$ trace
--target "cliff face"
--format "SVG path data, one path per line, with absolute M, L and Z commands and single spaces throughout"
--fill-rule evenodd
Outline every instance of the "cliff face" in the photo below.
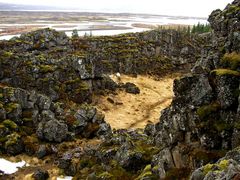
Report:
M 201 59 L 195 65 L 191 74 L 180 79 L 175 80 L 174 85 L 174 92 L 175 96 L 171 106 L 164 110 L 158 124 L 154 126 L 149 125 L 146 129 L 154 138 L 155 143 L 162 147 L 163 149 L 152 162 L 154 166 L 154 170 L 160 177 L 164 178 L 168 170 L 174 168 L 180 169 L 185 168 L 194 169 L 209 162 L 213 162 L 223 155 L 225 151 L 232 149 L 240 145 L 239 137 L 240 107 L 239 85 L 240 81 L 240 50 L 239 46 L 240 40 L 240 10 L 239 12 L 240 5 L 239 1 L 235 1 L 229 5 L 222 11 L 218 10 L 214 11 L 209 17 L 209 21 L 213 30 L 211 45 L 203 50 Z M 199 170 L 197 175 L 192 177 L 194 179 L 203 179 L 205 171 L 199 175 Z
M 144 33 L 122 35 L 111 37 L 88 37 L 81 39 L 69 39 L 64 33 L 60 33 L 49 29 L 45 29 L 21 35 L 22 37 L 13 39 L 10 41 L 4 41 L 0 42 L 0 81 L 4 84 L 29 90 L 35 90 L 48 96 L 54 101 L 68 98 L 76 103 L 91 102 L 91 93 L 100 89 L 110 89 L 114 88 L 110 81 L 104 74 L 119 72 L 134 74 L 139 73 L 162 75 L 173 70 L 180 69 L 189 70 L 198 57 L 200 53 L 199 47 L 204 43 L 204 38 L 194 38 L 185 32 L 180 32 L 172 30 L 166 30 L 152 31 Z
M 129 74 L 149 74 L 162 75 L 170 70 L 178 71 L 179 70 L 190 69 L 199 57 L 200 53 L 200 48 L 205 42 L 205 38 L 191 35 L 184 31 L 168 30 L 163 29 L 140 33 L 135 33 L 110 37 L 89 37 L 73 41 L 74 50 L 79 51 L 83 46 L 85 50 L 85 53 L 90 54 L 92 59 L 99 62 L 98 65 L 102 67 L 104 73 L 113 72 L 117 72 Z

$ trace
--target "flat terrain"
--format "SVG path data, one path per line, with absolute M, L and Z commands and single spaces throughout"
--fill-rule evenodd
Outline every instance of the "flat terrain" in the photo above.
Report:
M 124 75 L 120 77 L 123 83 L 130 82 L 136 84 L 140 89 L 140 94 L 135 95 L 127 93 L 123 91 L 118 91 L 116 95 L 110 94 L 112 95 L 106 96 L 96 97 L 97 106 L 100 110 L 104 112 L 105 116 L 105 120 L 110 124 L 112 128 L 118 129 L 127 128 L 125 129 L 138 128 L 144 128 L 147 123 L 155 123 L 159 121 L 160 113 L 163 109 L 170 105 L 173 95 L 172 86 L 173 88 L 173 80 L 181 75 L 176 74 L 155 80 L 153 77 L 145 76 L 138 76 L 137 78 Z M 115 102 L 109 102 L 108 98 L 112 99 Z M 115 79 L 114 77 L 111 78 Z
M 79 35 L 84 35 L 91 32 L 91 34 L 96 35 L 114 35 L 123 33 L 134 32 L 139 32 L 149 30 L 155 28 L 159 26 L 173 26 L 171 25 L 183 26 L 197 24 L 198 22 L 205 23 L 207 19 L 194 17 L 170 16 L 160 15 L 140 14 L 118 13 L 99 13 L 81 12 L 77 12 L 45 11 L 0 11 L 0 39 L 9 39 L 9 35 L 19 35 L 19 34 L 43 28 L 53 28 L 59 31 L 65 31 L 69 37 L 74 29 L 79 30 Z M 8 36 L 8 38 L 4 38 L 4 36 Z

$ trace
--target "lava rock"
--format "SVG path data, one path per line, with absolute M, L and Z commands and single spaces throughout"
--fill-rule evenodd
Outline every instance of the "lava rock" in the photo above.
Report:
M 56 142 L 60 142 L 64 141 L 67 137 L 68 133 L 68 126 L 66 124 L 62 123 L 55 119 L 54 119 L 47 122 L 43 122 L 39 123 L 37 131 L 37 134 L 40 139 L 44 139 L 50 141 Z
M 47 180 L 49 178 L 49 174 L 48 171 L 40 169 L 36 170 L 32 176 L 33 179 L 38 180 Z
M 124 87 L 126 92 L 128 93 L 135 94 L 139 94 L 140 93 L 140 89 L 133 83 L 128 82 L 125 84 L 124 84 L 123 88 Z

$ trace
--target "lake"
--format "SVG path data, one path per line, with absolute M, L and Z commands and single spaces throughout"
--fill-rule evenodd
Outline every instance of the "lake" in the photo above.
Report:
M 28 17 L 28 13 L 34 13 L 32 12 L 25 12 L 17 16 L 20 20 L 14 20 L 19 23 L 12 23 L 13 19 L 9 18 L 8 20 L 4 21 L 0 21 L 0 40 L 8 40 L 15 36 L 20 36 L 21 33 L 28 32 L 36 29 L 47 28 L 52 28 L 58 31 L 63 31 L 69 36 L 71 36 L 74 29 L 78 30 L 79 35 L 83 36 L 87 34 L 91 34 L 96 36 L 107 35 L 115 35 L 124 33 L 139 32 L 145 31 L 164 25 L 189 25 L 191 26 L 198 23 L 206 24 L 207 20 L 203 18 L 192 17 L 172 16 L 155 15 L 137 14 L 124 14 L 90 13 L 82 13 L 78 16 L 73 13 L 66 14 L 66 18 L 59 18 L 59 11 L 57 15 L 51 12 L 50 13 L 42 12 L 32 15 L 28 22 L 21 19 Z M 32 17 L 37 16 L 34 18 Z

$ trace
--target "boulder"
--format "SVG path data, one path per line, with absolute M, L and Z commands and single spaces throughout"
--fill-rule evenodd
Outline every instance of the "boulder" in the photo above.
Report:
M 135 94 L 139 94 L 140 93 L 140 89 L 133 83 L 128 82 L 122 86 L 124 87 L 126 92 L 128 93 Z
M 49 174 L 48 171 L 40 169 L 37 169 L 32 176 L 33 179 L 36 180 L 47 180 L 49 178 Z
M 59 120 L 53 119 L 47 122 L 43 122 L 39 123 L 37 131 L 37 134 L 40 139 L 43 139 L 54 142 L 58 142 L 58 143 L 63 141 L 67 138 L 68 132 L 68 126 L 64 123 L 57 121 Z

